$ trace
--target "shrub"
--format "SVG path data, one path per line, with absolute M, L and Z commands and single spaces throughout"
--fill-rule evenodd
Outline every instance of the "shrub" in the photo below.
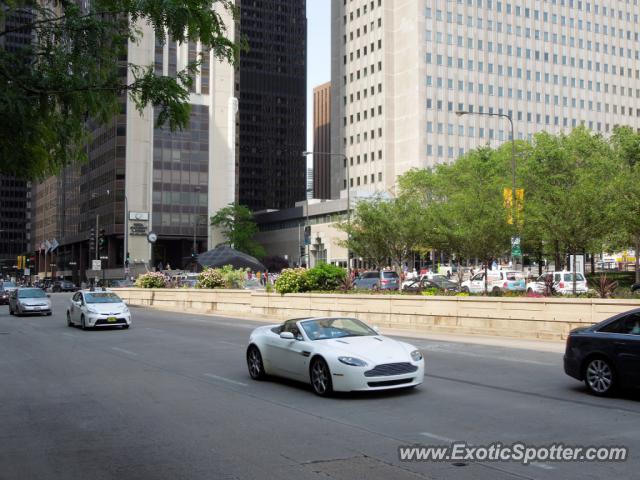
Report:
M 160 272 L 149 272 L 139 276 L 136 280 L 135 285 L 141 288 L 164 288 L 166 285 L 166 280 L 164 275 Z
M 325 263 L 321 263 L 310 269 L 308 269 L 305 274 L 309 290 L 321 290 L 326 291 L 338 289 L 346 276 L 346 272 L 343 268 L 333 265 Z
M 603 274 L 595 279 L 591 279 L 591 285 L 600 298 L 606 298 L 611 297 L 618 286 L 618 281 L 607 279 L 607 274 Z
M 278 279 L 276 280 L 275 287 L 276 292 L 281 294 L 290 293 L 299 293 L 309 290 L 306 274 L 307 270 L 303 268 L 290 268 L 288 269 L 283 269 Z
M 199 274 L 197 283 L 196 284 L 196 288 L 207 288 L 211 289 L 216 288 L 223 288 L 225 285 L 223 276 L 220 270 L 211 268 L 205 267 L 203 271 Z
M 434 288 L 428 288 L 430 289 L 426 289 L 421 292 L 421 295 L 426 296 L 435 296 L 440 294 L 438 289 Z
M 221 275 L 223 280 L 224 288 L 244 288 L 246 274 L 245 270 L 241 269 L 234 269 L 232 265 L 226 265 L 220 269 L 218 269 Z

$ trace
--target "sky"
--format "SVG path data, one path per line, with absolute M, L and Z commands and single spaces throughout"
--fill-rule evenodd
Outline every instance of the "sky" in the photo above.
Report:
M 330 6 L 331 0 L 307 0 L 306 4 L 307 24 L 307 127 L 307 150 L 313 150 L 313 88 L 323 83 L 330 81 Z M 311 156 L 308 156 L 308 165 L 311 161 Z

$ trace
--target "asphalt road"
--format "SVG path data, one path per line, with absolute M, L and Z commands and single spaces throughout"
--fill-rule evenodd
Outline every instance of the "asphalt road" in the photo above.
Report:
M 640 395 L 634 392 L 613 400 L 590 397 L 581 384 L 563 374 L 560 354 L 440 341 L 410 340 L 424 351 L 428 369 L 424 385 L 410 392 L 341 395 L 330 399 L 317 398 L 307 386 L 285 381 L 252 382 L 244 365 L 246 340 L 257 322 L 132 308 L 133 326 L 128 331 L 112 330 L 84 331 L 66 326 L 64 316 L 69 294 L 53 294 L 54 316 L 11 318 L 7 306 L 0 306 L 0 479 L 355 479 L 518 479 L 522 478 L 563 479 L 633 478 L 640 468 Z M 525 466 L 517 463 L 467 462 L 458 467 L 450 463 L 399 462 L 397 446 L 410 444 L 443 445 L 461 439 L 475 445 L 522 441 L 535 446 L 561 442 L 567 445 L 625 445 L 631 449 L 630 459 L 621 463 L 541 463 Z

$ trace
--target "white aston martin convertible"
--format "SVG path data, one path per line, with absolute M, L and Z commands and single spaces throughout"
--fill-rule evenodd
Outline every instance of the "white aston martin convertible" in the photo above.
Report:
M 333 391 L 360 391 L 415 387 L 423 382 L 424 364 L 422 353 L 412 345 L 380 335 L 373 329 L 357 319 L 338 317 L 332 318 L 304 318 L 287 320 L 283 324 L 259 327 L 251 333 L 246 355 L 249 372 L 253 379 L 259 380 L 268 375 L 281 376 L 311 384 L 316 394 L 323 396 L 328 395 Z

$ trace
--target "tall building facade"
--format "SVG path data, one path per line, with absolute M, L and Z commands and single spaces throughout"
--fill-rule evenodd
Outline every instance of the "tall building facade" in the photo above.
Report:
M 331 128 L 331 83 L 329 82 L 313 88 L 313 152 L 331 152 L 331 138 L 330 134 Z M 313 155 L 313 166 L 314 174 L 313 183 L 314 197 L 321 199 L 331 199 L 331 174 L 330 170 L 331 160 L 330 156 L 324 155 Z
M 236 77 L 236 90 L 239 101 L 238 144 L 238 201 L 254 210 L 275 209 L 291 207 L 298 201 L 305 199 L 305 177 L 306 161 L 302 154 L 306 147 L 306 0 L 237 0 L 240 11 L 238 34 L 244 36 L 248 42 L 249 51 L 242 53 Z
M 29 253 L 31 248 L 31 186 L 29 181 L 12 176 L 0 175 L 0 277 L 14 275 L 18 272 L 12 267 L 17 266 L 17 256 Z M 22 29 L 20 27 L 33 21 L 33 14 L 27 9 L 20 9 L 4 17 L 1 27 L 8 32 L 0 37 L 0 48 L 9 52 L 15 52 L 30 44 L 32 40 L 32 32 L 30 28 Z
M 471 149 L 488 144 L 495 146 L 510 139 L 510 126 L 506 118 L 477 115 L 456 116 L 456 111 L 503 114 L 512 117 L 516 139 L 527 139 L 539 131 L 569 131 L 580 124 L 606 135 L 616 125 L 640 126 L 640 9 L 637 0 L 611 1 L 549 0 L 531 2 L 473 0 L 441 2 L 424 0 L 332 0 L 332 152 L 345 152 L 350 163 L 350 186 L 359 190 L 380 191 L 393 189 L 397 177 L 412 168 L 423 168 L 454 160 Z M 331 191 L 343 194 L 347 184 L 345 163 L 335 157 Z
M 36 255 L 40 260 L 39 276 L 61 275 L 84 281 L 92 274 L 92 260 L 103 258 L 102 265 L 108 278 L 122 278 L 125 274 L 125 263 L 128 257 L 131 274 L 155 266 L 183 268 L 191 263 L 192 253 L 202 252 L 211 246 L 212 241 L 208 218 L 225 205 L 233 201 L 235 192 L 235 125 L 234 70 L 231 65 L 217 61 L 209 51 L 194 83 L 190 98 L 191 116 L 188 128 L 175 132 L 156 126 L 157 112 L 149 105 L 141 115 L 128 97 L 122 96 L 120 113 L 108 125 L 92 127 L 92 140 L 87 149 L 89 159 L 86 164 L 67 168 L 59 175 L 34 186 L 34 221 Z M 155 65 L 156 73 L 173 76 L 201 53 L 199 43 L 178 44 L 169 38 L 163 45 L 156 39 L 152 28 L 146 24 L 138 26 L 144 34 L 139 42 L 129 42 L 126 60 L 137 65 Z M 39 246 L 54 239 L 61 245 L 53 251 L 41 251 Z M 223 18 L 232 36 L 234 31 L 232 19 L 223 11 Z M 157 240 L 151 244 L 148 234 L 156 233 Z

